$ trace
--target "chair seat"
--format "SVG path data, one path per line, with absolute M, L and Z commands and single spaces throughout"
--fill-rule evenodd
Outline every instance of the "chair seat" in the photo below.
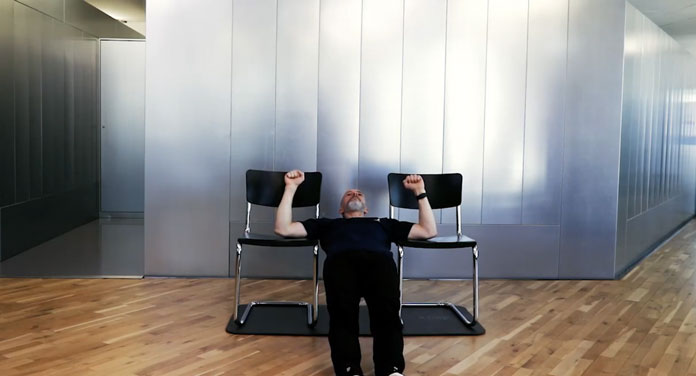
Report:
M 455 236 L 437 237 L 426 240 L 408 240 L 400 242 L 398 244 L 405 247 L 420 248 L 448 249 L 461 248 L 467 248 L 476 246 L 477 242 L 466 236 L 462 235 L 460 236 Z
M 273 247 L 296 247 L 313 246 L 318 244 L 318 241 L 304 238 L 284 238 L 274 235 L 257 234 L 249 233 L 245 233 L 244 236 L 237 239 L 238 243 L 244 245 L 266 246 Z

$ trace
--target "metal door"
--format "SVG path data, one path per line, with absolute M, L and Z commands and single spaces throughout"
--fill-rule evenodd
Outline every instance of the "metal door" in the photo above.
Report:
M 145 118 L 145 40 L 102 40 L 100 44 L 101 55 L 101 213 L 142 213 L 144 209 L 144 164 Z

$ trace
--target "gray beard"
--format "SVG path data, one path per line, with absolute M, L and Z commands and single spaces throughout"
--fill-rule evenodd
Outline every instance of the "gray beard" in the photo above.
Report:
M 363 202 L 359 200 L 350 200 L 346 205 L 346 211 L 349 212 L 362 212 L 365 210 L 365 206 Z

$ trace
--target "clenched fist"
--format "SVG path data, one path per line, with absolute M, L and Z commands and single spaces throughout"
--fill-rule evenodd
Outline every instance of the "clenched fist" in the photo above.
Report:
M 413 174 L 407 176 L 402 182 L 405 188 L 412 191 L 416 195 L 418 195 L 425 192 L 425 187 L 424 182 L 421 176 Z
M 284 177 L 284 180 L 286 187 L 293 187 L 295 188 L 300 185 L 304 181 L 305 177 L 304 173 L 302 171 L 298 170 L 294 170 L 287 172 Z

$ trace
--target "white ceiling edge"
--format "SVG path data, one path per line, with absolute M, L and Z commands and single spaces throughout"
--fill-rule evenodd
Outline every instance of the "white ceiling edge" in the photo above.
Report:
M 124 23 L 124 25 L 138 32 L 144 36 L 146 36 L 146 22 L 144 21 L 129 21 L 126 23 Z
M 145 10 L 146 0 L 83 0 L 113 18 L 121 22 L 126 26 L 146 36 L 146 14 Z

